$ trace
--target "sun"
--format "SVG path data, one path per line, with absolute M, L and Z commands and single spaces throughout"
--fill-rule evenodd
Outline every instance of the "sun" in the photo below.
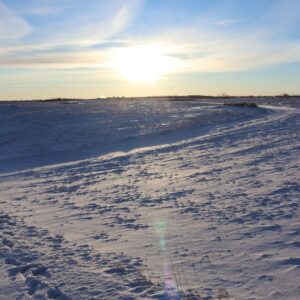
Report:
M 139 82 L 151 82 L 156 81 L 163 78 L 167 74 L 171 73 L 175 70 L 178 65 L 178 59 L 167 54 L 166 50 L 164 47 L 156 45 L 144 45 L 142 46 L 136 46 L 118 50 L 116 53 L 114 60 L 115 62 L 114 64 L 120 75 L 124 78 L 130 81 Z

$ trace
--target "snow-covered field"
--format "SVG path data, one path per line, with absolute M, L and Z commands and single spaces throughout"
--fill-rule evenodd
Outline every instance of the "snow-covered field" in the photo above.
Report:
M 57 102 L 0 103 L 0 237 L 0 299 L 226 299 L 247 300 L 300 299 L 300 222 L 299 215 L 300 170 L 300 99 L 249 99 L 259 104 L 259 108 L 223 106 L 221 102 L 233 102 L 238 100 L 213 99 L 194 101 L 141 100 L 104 100 Z

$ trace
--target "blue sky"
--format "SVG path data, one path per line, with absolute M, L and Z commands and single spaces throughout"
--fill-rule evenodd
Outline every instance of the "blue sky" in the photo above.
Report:
M 236 95 L 259 94 L 279 94 L 283 93 L 300 94 L 298 79 L 300 75 L 300 0 L 189 0 L 184 1 L 174 0 L 63 0 L 0 0 L 0 99 L 22 99 L 64 97 L 137 96 L 157 95 L 202 94 L 216 95 L 223 93 Z

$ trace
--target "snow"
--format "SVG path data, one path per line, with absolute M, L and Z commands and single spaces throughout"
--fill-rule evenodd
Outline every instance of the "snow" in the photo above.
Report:
M 234 102 L 238 99 L 211 99 L 192 101 L 148 100 L 103 100 L 63 102 L 0 103 L 1 130 L 0 169 L 1 212 L 0 217 L 1 246 L 0 251 L 0 299 L 184 299 L 299 299 L 300 289 L 299 279 L 300 271 L 299 167 L 300 137 L 299 99 L 248 99 L 259 104 L 259 108 L 223 106 L 221 101 Z

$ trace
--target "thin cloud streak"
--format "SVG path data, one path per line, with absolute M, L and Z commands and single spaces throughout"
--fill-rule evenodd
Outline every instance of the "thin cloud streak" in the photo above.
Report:
M 101 68 L 107 60 L 108 55 L 105 53 L 100 53 L 97 51 L 86 51 L 88 52 L 68 53 L 64 52 L 58 53 L 36 55 L 29 55 L 31 54 L 15 57 L 8 57 L 0 58 L 0 65 L 3 67 L 11 67 L 15 68 L 17 67 L 33 69 L 36 68 L 56 69 L 77 68 L 83 68 L 87 67 L 92 68 Z
M 224 19 L 222 20 L 218 20 L 214 22 L 215 25 L 224 26 L 226 26 L 236 24 L 242 21 L 239 19 Z
M 250 36 L 238 35 L 233 39 L 230 37 L 226 37 L 219 35 L 215 35 L 213 39 L 204 37 L 200 38 L 201 42 L 197 43 L 193 43 L 189 40 L 179 46 L 174 45 L 174 55 L 182 56 L 185 66 L 182 72 L 222 72 L 243 71 L 266 67 L 272 65 L 296 62 L 300 62 L 300 42 L 284 42 L 278 45 L 260 36 L 255 37 L 255 35 Z
M 58 21 L 48 24 L 41 28 L 35 28 L 35 35 L 38 42 L 43 43 L 70 44 L 72 43 L 77 44 L 90 42 L 90 45 L 101 42 L 103 40 L 111 39 L 122 32 L 131 24 L 141 7 L 143 2 L 142 0 L 129 0 L 125 2 L 118 0 L 113 2 L 99 0 L 96 7 L 90 7 L 87 5 L 73 9 L 71 6 L 68 13 L 70 14 L 68 18 L 59 18 Z M 87 12 L 83 10 L 87 8 Z
M 32 27 L 23 19 L 16 14 L 6 6 L 0 2 L 0 47 L 2 44 L 6 44 L 15 42 L 23 38 L 28 35 L 32 32 Z

